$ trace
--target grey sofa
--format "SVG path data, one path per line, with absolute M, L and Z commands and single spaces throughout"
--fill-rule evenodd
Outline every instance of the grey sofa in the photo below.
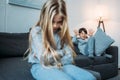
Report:
M 1 31 L 0 36 L 0 80 L 34 80 L 31 74 L 30 73 L 30 69 L 31 65 L 25 60 L 23 60 L 23 55 L 26 50 L 28 46 L 28 33 L 2 33 Z M 114 56 L 110 59 L 108 59 L 104 57 L 98 57 L 92 58 L 92 59 L 82 55 L 78 55 L 75 60 L 76 65 L 80 67 L 82 67 L 86 69 L 90 69 L 95 71 L 100 72 L 100 73 L 102 77 L 102 79 L 106 79 L 114 76 L 118 74 L 117 69 L 118 71 L 118 59 L 117 61 L 118 57 L 118 48 L 115 46 L 113 46 L 111 47 L 106 50 L 108 53 L 113 55 Z
M 27 60 L 23 60 L 23 55 L 25 52 L 28 46 L 28 33 L 0 33 L 0 80 L 34 80 L 31 75 L 30 72 L 30 68 L 31 66 L 32 65 L 28 64 Z
M 110 54 L 108 55 L 112 55 L 112 58 L 104 56 L 105 55 L 100 56 L 96 56 L 92 58 L 82 55 L 79 51 L 76 44 L 74 44 L 75 48 L 75 50 L 78 55 L 75 59 L 75 61 L 76 65 L 83 68 L 92 70 L 100 73 L 102 80 L 105 80 L 115 76 L 118 74 L 118 47 L 116 46 L 111 46 L 107 49 L 106 49 L 105 53 Z

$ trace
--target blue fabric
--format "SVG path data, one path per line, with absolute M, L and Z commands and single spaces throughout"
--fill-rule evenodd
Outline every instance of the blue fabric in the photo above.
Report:
M 33 76 L 36 80 L 62 80 L 60 79 L 65 80 L 96 80 L 96 78 L 90 73 L 83 69 L 76 67 L 73 65 L 71 65 L 73 61 L 73 57 L 71 49 L 65 44 L 63 48 L 61 50 L 61 45 L 60 41 L 61 43 L 59 36 L 56 34 L 54 34 L 54 36 L 57 46 L 57 50 L 56 50 L 58 54 L 63 58 L 61 58 L 61 62 L 63 65 L 63 69 L 59 70 L 60 69 L 56 68 L 56 66 L 51 67 L 44 68 L 40 63 L 40 56 L 43 55 L 44 50 L 45 48 L 43 47 L 42 36 L 40 31 L 41 31 L 40 27 L 36 27 L 32 28 L 31 32 L 32 44 L 31 42 L 32 47 L 32 51 L 29 56 L 28 58 L 28 62 L 32 63 L 33 64 L 31 70 L 31 72 Z M 48 57 L 50 61 L 51 61 L 51 57 Z
M 80 38 L 77 38 L 75 35 L 72 39 L 73 43 L 78 45 L 79 51 L 81 53 L 84 55 L 91 57 L 95 56 L 93 55 L 94 51 L 94 37 L 89 37 L 88 39 L 84 40 Z
M 94 36 L 95 40 L 95 52 L 96 56 L 101 56 L 104 51 L 111 45 L 114 41 L 110 36 L 106 35 L 106 33 L 101 30 L 103 29 L 99 28 L 98 27 L 97 31 Z
M 88 56 L 90 57 L 94 57 L 94 52 L 95 42 L 95 38 L 93 36 L 89 38 L 88 41 L 87 46 Z
M 40 30 L 41 32 L 41 28 L 38 26 L 33 28 L 32 28 L 31 32 L 32 40 L 32 45 L 31 43 L 32 47 L 32 51 L 28 58 L 28 62 L 33 63 L 40 63 L 40 57 L 42 54 L 43 52 L 44 54 L 44 49 L 42 40 L 42 36 Z M 58 54 L 62 57 L 61 61 L 63 65 L 65 64 L 69 64 L 73 62 L 73 58 L 71 48 L 70 50 L 69 46 L 65 45 L 64 46 L 61 50 L 61 43 L 59 42 L 61 42 L 59 37 L 58 34 L 54 34 L 54 36 L 57 46 L 57 50 L 56 50 Z
M 65 80 L 96 80 L 96 78 L 89 72 L 84 69 L 76 67 L 77 66 L 71 65 L 64 65 L 62 69 L 53 68 L 47 69 L 48 68 L 44 68 L 39 64 L 34 64 L 31 69 L 31 72 L 33 76 L 36 80 L 62 80 L 60 79 Z

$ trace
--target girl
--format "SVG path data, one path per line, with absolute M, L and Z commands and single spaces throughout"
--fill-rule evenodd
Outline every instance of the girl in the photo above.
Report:
M 65 0 L 47 0 L 47 1 L 43 6 L 42 10 L 41 11 L 40 19 L 36 25 L 37 26 L 32 27 L 30 32 L 29 39 L 29 49 L 28 62 L 32 63 L 32 65 L 31 72 L 33 77 L 37 80 L 75 80 L 96 80 L 96 79 L 92 74 L 85 70 L 81 68 L 79 68 L 72 64 L 74 63 L 73 59 L 75 56 L 76 55 L 73 49 L 73 46 L 70 35 L 69 34 L 67 18 L 66 5 L 64 1 Z

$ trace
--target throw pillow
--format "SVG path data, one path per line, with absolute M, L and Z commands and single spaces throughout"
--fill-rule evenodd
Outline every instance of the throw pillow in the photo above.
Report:
M 114 41 L 110 36 L 106 35 L 105 31 L 104 33 L 103 30 L 100 28 L 98 28 L 97 31 L 94 36 L 95 38 L 95 55 L 97 56 L 101 56 L 104 51 L 111 45 Z

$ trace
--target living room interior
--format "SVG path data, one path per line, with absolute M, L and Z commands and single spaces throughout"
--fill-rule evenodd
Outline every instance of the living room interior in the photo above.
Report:
M 120 50 L 119 52 L 120 46 L 120 40 L 119 35 L 120 37 L 119 31 L 119 27 L 120 25 L 119 20 L 120 22 L 120 17 L 119 13 L 120 13 L 119 9 L 120 5 L 119 6 L 120 1 L 118 0 L 65 0 L 67 4 L 68 16 L 68 20 L 70 32 L 71 36 L 74 36 L 74 34 L 73 30 L 75 29 L 79 29 L 80 27 L 84 27 L 89 29 L 93 29 L 95 32 L 97 29 L 100 18 L 104 23 L 105 33 L 111 37 L 115 42 L 111 44 L 111 46 L 115 46 L 114 49 L 119 51 L 115 51 L 114 50 L 112 54 L 114 54 L 114 52 L 118 53 L 116 54 L 118 58 L 116 58 L 118 63 L 117 65 L 118 67 L 118 71 L 120 68 Z M 21 36 L 25 35 L 23 36 L 25 37 L 20 37 L 20 39 L 25 39 L 25 42 L 22 43 L 27 43 L 26 40 L 30 27 L 34 26 L 38 20 L 39 18 L 39 13 L 41 9 L 37 6 L 38 4 L 38 2 L 33 1 L 34 4 L 37 4 L 32 6 L 29 4 L 28 6 L 26 3 L 22 2 L 23 4 L 19 3 L 20 1 L 20 0 L 17 1 L 18 0 L 0 0 L 0 33 L 22 33 L 22 35 Z M 120 78 L 119 78 L 116 76 L 110 78 L 107 80 L 119 80 Z M 42 5 L 46 0 L 39 0 L 41 7 Z M 23 51 L 26 49 L 27 45 L 26 44 L 21 46 L 25 46 L 25 49 L 21 51 L 19 55 L 21 56 L 21 52 L 25 52 Z M 4 77 L 0 77 L 0 80 L 7 80 L 9 79 Z M 3 62 L 2 63 L 3 58 L 1 58 L 0 65 L 2 65 L 5 66 Z M 30 3 L 32 3 L 32 1 L 30 0 L 26 0 Z M 0 34 L 1 38 L 4 34 Z M 12 78 L 8 80 L 11 80 L 16 78 Z M 15 56 L 17 55 L 13 53 L 14 57 Z M 8 67 L 10 65 L 6 63 Z M 10 61 L 10 59 L 6 59 L 9 61 Z M 103 28 L 103 25 L 100 27 Z M 27 79 L 29 80 L 29 78 L 24 78 Z M 17 35 L 13 35 L 14 37 Z M 22 1 L 24 1 L 25 0 L 21 0 Z M 11 37 L 11 36 L 12 35 L 8 36 Z M 28 74 L 26 73 L 25 73 L 26 75 Z M 14 75 L 13 73 L 12 77 Z M 120 76 L 120 74 L 117 75 Z M 20 51 L 15 51 L 18 52 Z M 3 68 L 2 66 L 0 67 Z M 10 54 L 9 56 L 11 56 Z M 20 64 L 22 64 L 21 62 Z M 14 68 L 13 66 L 12 68 Z M 29 72 L 28 70 L 27 72 Z M 17 80 L 19 80 L 18 78 Z M 17 2 L 14 2 L 15 1 Z M 6 34 L 5 35 L 6 37 Z M 9 76 L 10 78 L 10 75 Z M 116 77 L 118 78 L 115 78 Z

